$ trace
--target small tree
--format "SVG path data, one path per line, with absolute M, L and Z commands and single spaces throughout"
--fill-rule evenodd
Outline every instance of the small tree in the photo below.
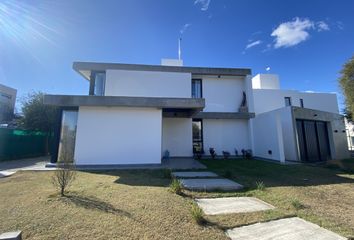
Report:
M 22 101 L 22 111 L 23 117 L 20 121 L 20 126 L 25 129 L 35 131 L 42 131 L 47 133 L 46 146 L 46 151 L 49 152 L 49 136 L 53 134 L 57 119 L 59 117 L 59 113 L 58 108 L 54 106 L 46 105 L 43 102 L 44 97 L 44 93 L 40 92 L 32 92 L 27 95 Z
M 345 112 L 346 117 L 350 120 L 353 120 L 352 116 L 354 112 L 354 55 L 343 67 L 341 71 L 341 75 L 339 79 L 339 82 L 346 100 L 345 101 L 346 105 Z
M 73 155 L 71 150 L 70 152 L 70 146 L 63 141 L 60 150 L 60 156 L 59 161 L 57 165 L 57 169 L 52 177 L 52 181 L 53 185 L 59 189 L 60 193 L 61 196 L 65 196 L 65 192 L 66 190 L 76 178 L 76 171 L 75 167 L 73 163 Z

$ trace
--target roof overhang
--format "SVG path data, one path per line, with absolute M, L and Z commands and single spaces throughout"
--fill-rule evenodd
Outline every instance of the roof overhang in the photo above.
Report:
M 165 110 L 169 112 L 186 112 L 191 114 L 195 114 L 201 110 L 205 107 L 205 99 L 189 98 L 177 98 L 143 97 L 112 96 L 97 96 L 87 95 L 83 96 L 79 95 L 44 95 L 44 104 L 57 106 L 62 107 L 70 107 L 91 106 L 114 107 L 136 107 L 157 108 Z
M 206 75 L 229 76 L 242 76 L 251 75 L 251 69 L 247 68 L 220 68 L 198 67 L 172 66 L 154 65 L 131 64 L 115 63 L 108 63 L 86 62 L 73 62 L 73 69 L 83 76 L 85 79 L 90 80 L 90 76 L 92 71 L 98 71 L 115 70 L 113 69 L 120 70 L 145 71 L 171 72 L 188 73 L 199 75 Z

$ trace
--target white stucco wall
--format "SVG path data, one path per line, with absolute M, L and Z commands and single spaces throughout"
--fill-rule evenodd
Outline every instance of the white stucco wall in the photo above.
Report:
M 278 111 L 269 112 L 257 115 L 256 118 L 252 119 L 251 122 L 253 129 L 254 154 L 254 156 L 269 159 L 275 160 L 283 162 L 285 161 L 284 147 L 283 142 L 283 136 L 281 122 L 281 117 Z M 268 152 L 271 151 L 271 154 Z
M 162 115 L 161 110 L 150 108 L 134 108 L 112 107 L 80 107 L 79 110 L 77 128 L 75 150 L 75 160 L 76 164 L 150 164 L 161 162 L 161 153 Z
M 261 113 L 285 107 L 285 97 L 291 97 L 292 106 L 300 106 L 300 99 L 303 99 L 304 107 L 328 112 L 337 113 L 339 112 L 338 107 L 337 98 L 336 94 L 328 93 L 310 93 L 302 92 L 291 90 L 263 89 L 253 89 L 253 93 L 255 113 Z
M 275 111 L 279 113 L 279 115 L 281 120 L 282 134 L 284 149 L 285 159 L 291 161 L 299 161 L 298 156 L 297 144 L 296 135 L 296 126 L 294 122 L 291 107 L 285 107 Z
M 280 88 L 279 79 L 278 75 L 272 74 L 257 74 L 252 80 L 252 85 L 254 89 L 278 89 Z
M 106 73 L 105 96 L 122 96 L 145 97 L 184 97 L 191 98 L 191 73 L 158 72 L 154 71 L 141 71 L 119 70 L 107 70 Z
M 245 91 L 245 77 L 232 77 L 222 76 L 219 78 L 215 76 L 202 76 L 202 85 L 203 98 L 205 98 L 205 107 L 203 111 L 208 112 L 238 112 L 243 96 L 243 91 Z M 192 78 L 198 78 L 197 76 L 195 77 Z
M 187 157 L 193 156 L 192 133 L 192 118 L 162 118 L 162 155 L 167 149 L 169 152 L 171 157 Z
M 241 149 L 250 149 L 250 135 L 249 131 L 248 120 L 236 119 L 203 119 L 203 130 L 204 150 L 207 155 L 209 155 L 209 148 L 215 148 L 218 155 L 222 155 L 222 151 L 229 151 L 232 155 L 235 154 L 235 150 L 236 148 L 241 155 Z

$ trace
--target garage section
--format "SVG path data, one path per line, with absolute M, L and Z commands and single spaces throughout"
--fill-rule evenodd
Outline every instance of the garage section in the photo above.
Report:
M 326 161 L 331 158 L 330 153 L 330 148 L 328 134 L 327 126 L 327 122 L 322 121 L 306 120 L 297 119 L 296 123 L 298 139 L 301 161 L 306 162 Z

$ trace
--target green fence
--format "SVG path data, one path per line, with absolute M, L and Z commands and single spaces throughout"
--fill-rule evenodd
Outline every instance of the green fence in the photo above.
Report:
M 48 150 L 48 146 L 50 146 L 52 140 L 52 136 L 47 136 L 47 133 L 42 132 L 24 131 L 26 130 L 10 129 L 0 128 L 0 161 L 7 160 L 24 158 L 28 157 L 32 157 L 43 156 L 47 154 Z M 47 143 L 47 138 L 49 140 Z

